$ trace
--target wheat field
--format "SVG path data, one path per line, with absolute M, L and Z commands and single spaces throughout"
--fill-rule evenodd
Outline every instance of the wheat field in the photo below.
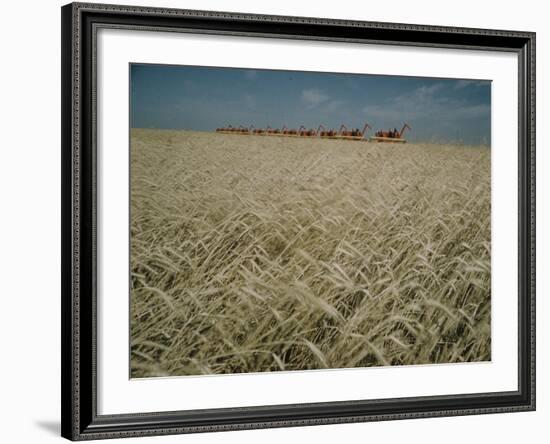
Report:
M 490 301 L 490 148 L 423 144 L 381 144 L 349 141 L 234 135 L 199 132 L 132 129 L 131 134 L 131 282 L 130 324 L 132 377 L 168 376 L 485 361 L 491 359 Z

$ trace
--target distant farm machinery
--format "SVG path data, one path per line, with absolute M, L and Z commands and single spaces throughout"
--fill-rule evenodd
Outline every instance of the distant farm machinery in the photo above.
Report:
M 343 123 L 338 130 L 334 129 L 328 129 L 321 125 L 316 130 L 311 128 L 309 129 L 302 125 L 298 129 L 288 128 L 284 125 L 281 129 L 268 126 L 265 128 L 245 127 L 244 126 L 234 127 L 230 125 L 216 129 L 217 133 L 245 135 L 270 136 L 312 138 L 351 140 L 360 141 L 393 142 L 398 142 L 403 143 L 407 141 L 403 137 L 405 129 L 412 129 L 406 122 L 400 132 L 396 129 L 385 131 L 377 131 L 374 136 L 367 138 L 367 131 L 372 128 L 367 122 L 362 129 L 348 129 Z
M 411 130 L 411 127 L 405 122 L 400 132 L 396 128 L 385 131 L 381 130 L 376 132 L 374 137 L 371 137 L 370 140 L 378 142 L 398 142 L 405 143 L 406 141 L 403 136 L 405 129 Z
M 366 122 L 361 132 L 358 128 L 349 130 L 347 128 L 343 123 L 341 126 L 337 138 L 344 139 L 359 140 L 363 139 L 367 132 L 369 128 L 372 129 L 372 127 Z

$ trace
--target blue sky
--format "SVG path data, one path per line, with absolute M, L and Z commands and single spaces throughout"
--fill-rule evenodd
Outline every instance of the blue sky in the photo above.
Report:
M 289 71 L 185 66 L 131 64 L 131 126 L 139 128 L 182 129 L 209 131 L 226 125 L 265 127 L 297 127 L 302 126 L 317 128 L 319 124 L 338 128 L 343 122 L 348 127 L 362 128 L 366 121 L 375 129 L 400 128 L 407 121 L 413 129 L 406 137 L 413 141 L 448 141 L 460 139 L 469 144 L 490 143 L 491 89 L 490 81 L 467 80 Z

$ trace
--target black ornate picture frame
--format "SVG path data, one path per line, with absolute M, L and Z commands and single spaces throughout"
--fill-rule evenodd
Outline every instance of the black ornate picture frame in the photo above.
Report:
M 279 427 L 524 411 L 535 410 L 535 33 L 526 32 L 308 18 L 77 3 L 62 7 L 62 278 L 62 437 L 78 440 Z M 97 308 L 96 231 L 97 206 L 96 193 L 97 164 L 96 159 L 96 32 L 99 28 L 200 33 L 252 37 L 277 38 L 457 49 L 512 52 L 517 56 L 519 69 L 518 176 L 518 252 L 518 391 L 329 402 L 266 406 L 154 412 L 135 414 L 98 415 L 96 359 Z

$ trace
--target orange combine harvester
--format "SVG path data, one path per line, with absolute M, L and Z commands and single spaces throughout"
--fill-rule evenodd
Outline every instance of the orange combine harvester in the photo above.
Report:
M 371 141 L 382 142 L 396 142 L 405 143 L 406 141 L 403 136 L 405 129 L 411 130 L 411 127 L 405 122 L 400 132 L 395 127 L 393 130 L 383 131 L 381 130 L 376 132 L 374 137 L 369 138 Z
M 368 129 L 372 129 L 372 127 L 366 122 L 361 132 L 358 128 L 349 130 L 347 128 L 343 123 L 340 128 L 339 133 L 336 138 L 340 139 L 355 140 L 359 140 L 363 139 Z
M 285 124 L 281 129 L 268 126 L 265 128 L 255 128 L 253 125 L 247 128 L 241 125 L 237 128 L 230 125 L 216 129 L 217 133 L 246 135 L 268 136 L 291 137 L 305 137 L 312 138 L 317 137 L 325 139 L 335 139 L 361 141 L 390 142 L 398 142 L 403 143 L 407 141 L 403 137 L 405 129 L 412 129 L 406 122 L 400 132 L 396 129 L 385 131 L 377 131 L 373 137 L 367 138 L 366 136 L 368 129 L 373 129 L 367 122 L 362 129 L 348 129 L 343 123 L 339 130 L 333 129 L 326 129 L 323 125 L 319 125 L 318 130 L 309 129 L 302 125 L 299 129 L 287 128 Z

